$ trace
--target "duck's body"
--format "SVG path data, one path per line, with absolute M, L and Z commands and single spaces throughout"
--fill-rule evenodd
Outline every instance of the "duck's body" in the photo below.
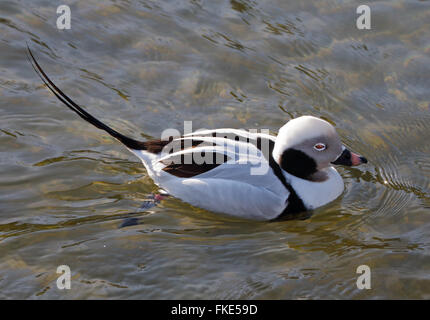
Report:
M 153 153 L 146 150 L 130 150 L 141 159 L 150 176 L 156 184 L 172 195 L 195 206 L 215 212 L 224 213 L 235 216 L 259 220 L 268 220 L 275 219 L 297 210 L 286 210 L 290 207 L 304 206 L 304 210 L 310 210 L 324 205 L 338 197 L 342 192 L 344 187 L 342 179 L 338 172 L 332 167 L 324 168 L 327 178 L 323 181 L 311 181 L 296 177 L 279 168 L 288 186 L 284 185 L 273 169 L 272 148 L 276 141 L 276 136 L 259 133 L 250 133 L 244 130 L 228 129 L 218 129 L 194 133 L 174 139 L 172 143 L 188 141 L 190 146 L 175 152 L 167 153 L 152 149 Z M 177 165 L 172 171 L 167 163 L 180 155 L 192 157 L 203 152 L 207 154 L 215 152 L 224 152 L 230 159 L 207 171 L 199 173 L 198 169 L 202 166 L 191 162 L 188 168 L 180 172 Z M 267 141 L 270 149 L 268 157 L 258 147 L 255 141 Z M 297 198 L 290 198 L 291 193 L 289 187 L 296 191 Z M 245 141 L 236 141 L 227 137 L 243 137 Z M 191 147 L 192 143 L 205 141 L 195 147 Z M 252 173 L 260 169 L 263 174 Z M 290 203 L 294 201 L 303 203 Z
M 198 207 L 239 217 L 261 220 L 270 220 L 280 218 L 322 206 L 334 200 L 343 192 L 344 186 L 341 176 L 331 164 L 357 165 L 368 161 L 343 147 L 335 130 L 328 122 L 311 116 L 304 116 L 291 120 L 281 128 L 277 137 L 267 134 L 250 132 L 234 129 L 220 129 L 195 132 L 181 137 L 172 137 L 168 140 L 138 141 L 120 134 L 92 116 L 70 99 L 51 81 L 38 64 L 29 49 L 30 58 L 36 71 L 47 86 L 59 100 L 85 120 L 108 133 L 120 141 L 142 161 L 150 176 L 157 185 L 172 195 Z

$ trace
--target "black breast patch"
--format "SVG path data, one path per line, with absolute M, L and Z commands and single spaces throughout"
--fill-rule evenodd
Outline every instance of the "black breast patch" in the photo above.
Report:
M 275 175 L 289 192 L 289 196 L 287 200 L 288 204 L 281 214 L 273 220 L 285 220 L 290 219 L 294 217 L 298 214 L 306 211 L 307 210 L 301 198 L 297 194 L 293 187 L 287 181 L 282 171 L 283 168 L 280 167 L 273 157 L 272 153 L 274 148 L 274 141 L 270 140 L 263 142 L 263 138 L 257 138 L 257 148 L 261 149 L 262 143 L 269 143 L 269 154 L 264 156 L 269 159 L 269 164 Z

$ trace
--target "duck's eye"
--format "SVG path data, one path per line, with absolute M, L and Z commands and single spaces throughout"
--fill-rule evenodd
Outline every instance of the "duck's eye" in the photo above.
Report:
M 326 149 L 326 145 L 322 143 L 316 143 L 318 144 L 314 145 L 314 149 L 318 151 L 322 151 Z

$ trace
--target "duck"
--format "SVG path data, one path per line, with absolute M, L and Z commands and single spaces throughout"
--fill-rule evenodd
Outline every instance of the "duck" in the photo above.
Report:
M 207 130 L 199 130 L 178 136 L 142 141 L 121 134 L 90 114 L 59 89 L 40 66 L 27 45 L 27 56 L 34 69 L 48 89 L 66 106 L 87 122 L 100 129 L 116 139 L 141 160 L 149 176 L 163 192 L 153 198 L 159 201 L 168 196 L 172 196 L 192 205 L 210 211 L 240 218 L 268 221 L 287 220 L 325 205 L 338 198 L 344 191 L 343 180 L 334 165 L 355 166 L 367 163 L 366 158 L 349 150 L 343 144 L 333 125 L 327 121 L 317 117 L 305 115 L 290 120 L 279 129 L 277 136 L 254 130 L 247 130 L 226 128 Z

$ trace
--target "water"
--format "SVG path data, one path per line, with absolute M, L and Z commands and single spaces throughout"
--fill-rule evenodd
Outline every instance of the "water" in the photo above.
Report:
M 48 299 L 123 298 L 290 299 L 313 298 L 359 299 L 396 298 L 430 298 L 430 143 L 430 1 L 371 1 L 371 30 L 356 29 L 356 8 L 362 1 L 124 1 L 64 1 L 71 6 L 71 30 L 56 29 L 56 2 L 40 0 L 35 1 L 1 1 L 0 7 L 0 298 Z M 68 94 L 94 114 L 123 133 L 138 138 L 159 137 L 164 128 L 183 130 L 183 120 L 192 121 L 194 129 L 223 127 L 268 129 L 275 133 L 290 118 L 307 114 L 324 118 L 335 125 L 346 146 L 369 159 L 369 164 L 354 168 L 338 168 L 347 186 L 342 196 L 304 220 L 270 223 L 253 222 L 219 216 L 171 198 L 147 212 L 138 211 L 146 195 L 157 190 L 137 158 L 109 136 L 88 124 L 64 107 L 42 84 L 25 57 L 26 40 L 51 78 Z M 60 291 L 56 288 L 57 266 L 65 264 L 72 269 L 72 289 Z M 367 264 L 372 272 L 371 290 L 357 290 L 357 266 Z M 138 225 L 119 228 L 125 218 L 137 218 Z

